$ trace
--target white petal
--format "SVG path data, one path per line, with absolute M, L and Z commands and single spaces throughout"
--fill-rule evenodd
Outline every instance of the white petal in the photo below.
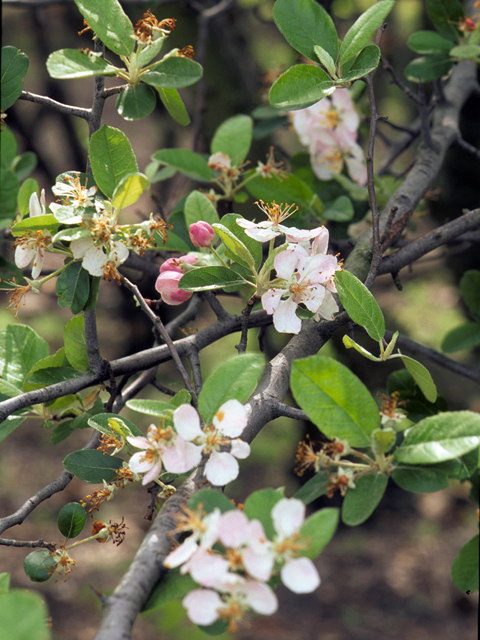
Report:
M 144 473 L 148 471 L 152 466 L 151 462 L 146 459 L 144 452 L 136 452 L 132 457 L 129 462 L 129 466 L 131 470 L 135 473 Z
M 270 553 L 256 553 L 252 547 L 247 547 L 242 552 L 242 558 L 244 566 L 249 575 L 254 578 L 261 581 L 269 581 L 274 565 L 274 556 Z
M 127 441 L 134 446 L 134 447 L 143 449 L 147 449 L 151 448 L 152 445 L 148 439 L 142 436 L 127 436 Z
M 305 504 L 300 500 L 293 498 L 283 498 L 277 502 L 273 508 L 271 513 L 275 529 L 281 539 L 287 538 L 300 530 L 305 518 Z
M 199 549 L 194 536 L 189 536 L 184 542 L 170 553 L 169 553 L 165 559 L 164 564 L 167 568 L 175 568 L 187 562 Z
M 252 580 L 246 583 L 242 589 L 246 596 L 246 601 L 252 609 L 258 613 L 265 615 L 271 615 L 277 611 L 278 605 L 277 599 L 271 588 L 268 585 Z
M 295 249 L 288 249 L 281 252 L 275 257 L 274 262 L 274 266 L 276 270 L 278 277 L 288 280 L 292 280 L 291 279 L 298 263 L 299 256 Z
M 166 470 L 172 473 L 185 473 L 195 467 L 200 463 L 202 455 L 202 446 L 198 446 L 185 440 L 178 435 L 173 445 L 162 449 L 162 457 L 164 464 Z
M 189 562 L 189 572 L 193 579 L 199 584 L 206 587 L 211 587 L 227 573 L 229 568 L 229 562 L 220 556 L 206 551 L 204 552 L 199 551 Z
M 272 239 L 281 234 L 281 232 L 271 227 L 267 228 L 262 228 L 258 226 L 255 228 L 246 229 L 245 233 L 249 236 L 257 241 L 262 242 L 266 242 Z
M 45 255 L 45 250 L 41 247 L 39 247 L 36 252 L 34 257 L 34 261 L 32 267 L 32 277 L 35 281 L 39 276 L 41 272 L 43 266 Z
M 30 217 L 34 217 L 36 216 L 41 215 L 45 212 L 42 209 L 38 196 L 36 192 L 33 192 L 30 197 L 29 203 L 29 207 Z
M 28 266 L 30 262 L 34 259 L 36 254 L 36 250 L 31 243 L 23 243 L 25 244 L 19 245 L 15 248 L 15 263 L 18 268 L 22 269 Z
M 207 462 L 205 468 L 205 473 L 207 480 L 216 486 L 223 486 L 237 478 L 239 471 L 239 466 L 237 461 L 229 452 L 218 452 L 213 450 L 209 460 Z
M 275 328 L 278 332 L 289 333 L 299 333 L 301 329 L 301 320 L 296 314 L 296 310 L 297 306 L 292 297 L 287 298 L 289 299 L 280 302 L 274 314 L 273 319 Z
M 185 596 L 182 603 L 187 612 L 189 619 L 195 624 L 203 626 L 207 626 L 212 624 L 218 619 L 220 611 L 224 605 L 218 593 L 212 590 L 202 589 L 196 589 Z
M 247 458 L 250 454 L 250 445 L 239 438 L 232 440 L 230 453 L 235 457 L 239 459 L 243 459 Z
M 159 458 L 151 467 L 149 471 L 145 475 L 142 481 L 142 485 L 146 485 L 150 482 L 156 480 L 160 474 L 162 470 L 162 462 Z
M 87 251 L 94 246 L 93 241 L 90 237 L 86 238 L 82 238 L 75 240 L 70 243 L 70 248 L 72 252 L 75 259 L 82 259 Z
M 127 259 L 129 255 L 129 251 L 125 244 L 119 241 L 112 242 L 112 248 L 108 255 L 108 261 L 114 261 L 117 265 L 123 263 Z
M 272 315 L 275 311 L 280 303 L 281 297 L 287 291 L 284 289 L 276 288 L 272 288 L 262 295 L 262 305 L 267 314 Z
M 316 319 L 319 319 L 320 316 L 328 320 L 333 319 L 333 315 L 339 311 L 338 306 L 331 292 L 327 290 L 325 292 L 325 297 L 322 303 L 318 309 L 316 313 Z
M 195 408 L 187 404 L 183 404 L 176 409 L 173 417 L 175 429 L 180 436 L 186 440 L 191 441 L 198 437 L 202 437 L 203 433 L 200 427 L 200 418 Z
M 237 509 L 224 512 L 220 519 L 218 530 L 218 535 L 219 539 L 225 547 L 229 547 L 236 548 L 241 546 L 247 542 L 249 529 L 249 521 L 246 515 Z
M 235 438 L 241 435 L 247 423 L 248 417 L 246 408 L 237 399 L 232 399 L 221 405 L 215 414 L 212 421 L 214 426 L 224 435 L 231 438 Z
M 84 269 L 88 271 L 91 275 L 99 277 L 103 275 L 104 267 L 108 259 L 107 255 L 103 251 L 102 247 L 93 247 L 87 250 L 83 258 L 82 265 Z
M 304 556 L 287 562 L 281 569 L 281 579 L 285 586 L 295 593 L 309 593 L 315 590 L 320 584 L 320 578 L 316 568 L 312 561 Z

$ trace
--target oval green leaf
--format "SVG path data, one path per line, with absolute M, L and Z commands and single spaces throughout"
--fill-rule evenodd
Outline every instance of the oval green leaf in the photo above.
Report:
M 433 464 L 456 458 L 469 452 L 480 445 L 480 415 L 469 411 L 440 413 L 424 419 L 406 431 L 404 440 L 394 453 L 396 459 L 407 464 Z
M 433 31 L 420 31 L 412 34 L 409 38 L 406 45 L 413 51 L 420 54 L 448 53 L 452 47 L 452 41 Z
M 172 118 L 182 126 L 186 126 L 190 124 L 191 120 L 181 97 L 176 89 L 159 87 L 157 87 L 158 94 L 165 108 Z
M 305 108 L 314 104 L 326 96 L 330 95 L 335 89 L 335 85 L 326 72 L 319 67 L 302 64 L 293 66 L 281 75 L 272 86 L 269 93 L 269 98 L 271 105 L 279 109 L 286 110 L 296 110 Z
M 414 59 L 406 66 L 404 73 L 406 78 L 413 82 L 429 82 L 441 78 L 447 74 L 453 66 L 453 62 L 451 58 L 445 54 L 432 54 L 434 55 Z
M 207 160 L 202 156 L 188 149 L 163 149 L 153 154 L 152 159 L 162 164 L 172 167 L 191 178 L 200 181 L 209 181 L 215 179 L 215 173 L 208 166 Z
M 203 73 L 202 65 L 188 58 L 180 56 L 171 56 L 164 59 L 154 66 L 153 70 L 141 74 L 141 80 L 148 84 L 157 88 L 180 88 L 192 85 L 202 77 Z
M 347 439 L 351 447 L 368 447 L 370 443 L 370 435 L 374 429 L 378 428 L 380 421 L 378 407 L 367 389 L 349 369 L 340 363 L 326 357 L 317 355 L 294 361 L 292 366 L 291 381 L 291 389 L 297 403 L 307 414 L 310 420 L 329 438 Z
M 250 116 L 240 114 L 224 121 L 216 131 L 212 140 L 211 147 L 211 153 L 214 154 L 220 152 L 225 154 L 230 157 L 233 166 L 239 166 L 245 159 L 250 149 L 252 139 L 253 121 Z
M 474 323 L 466 323 L 449 331 L 442 340 L 441 347 L 442 351 L 447 353 L 461 350 L 472 349 L 480 345 L 480 325 L 479 321 Z
M 152 88 L 144 84 L 139 84 L 128 86 L 121 91 L 116 102 L 116 107 L 117 111 L 125 120 L 130 121 L 138 120 L 147 116 L 154 110 L 156 102 L 155 93 Z
M 76 49 L 63 49 L 54 52 L 49 56 L 46 63 L 47 69 L 51 77 L 58 79 L 72 79 L 99 76 L 116 76 L 119 70 L 108 62 L 98 54 L 91 51 Z
M 342 505 L 342 521 L 349 526 L 356 526 L 366 521 L 372 514 L 375 510 L 383 496 L 388 483 L 388 477 L 383 474 L 369 474 L 359 477 L 355 482 L 356 488 L 348 490 Z
M 100 129 L 91 135 L 89 153 L 93 176 L 98 187 L 106 196 L 111 197 L 123 178 L 127 175 L 138 172 L 138 168 L 134 153 L 127 137 L 122 131 L 104 124 Z
M 60 532 L 66 539 L 75 538 L 83 531 L 87 520 L 87 515 L 84 507 L 80 503 L 72 502 L 63 506 L 58 515 L 57 524 Z
M 58 303 L 60 307 L 70 307 L 73 314 L 77 314 L 82 311 L 89 297 L 90 285 L 89 273 L 83 268 L 81 261 L 73 261 L 67 265 L 66 269 L 59 275 L 56 285 L 56 293 L 58 297 Z
M 385 323 L 383 314 L 378 304 L 373 296 L 361 281 L 348 271 L 344 270 L 336 273 L 335 278 L 335 282 L 340 299 L 342 304 L 352 320 L 365 328 L 370 337 L 378 342 L 381 341 L 385 333 Z
M 300 531 L 301 536 L 307 538 L 309 542 L 307 550 L 301 552 L 300 555 L 308 557 L 312 559 L 316 558 L 330 541 L 334 534 L 338 525 L 339 515 L 339 510 L 336 508 L 325 508 L 318 511 L 307 518 L 303 524 Z
M 187 229 L 192 224 L 200 221 L 204 221 L 212 225 L 219 222 L 219 217 L 216 208 L 206 194 L 196 190 L 190 193 L 185 202 L 184 208 L 184 212 Z
M 4 46 L 1 51 L 1 98 L 0 103 L 2 112 L 7 109 L 18 99 L 22 92 L 24 83 L 24 79 L 28 69 L 29 61 L 27 55 L 15 47 L 11 46 Z
M 171 404 L 162 401 L 143 399 L 134 399 L 127 401 L 126 406 L 131 409 L 140 413 L 164 418 L 167 417 L 172 417 L 174 409 Z
M 476 270 L 469 270 L 464 273 L 460 281 L 460 291 L 463 299 L 466 304 L 473 319 L 480 323 L 480 271 Z
M 462 592 L 467 593 L 474 592 L 479 590 L 479 535 L 477 534 L 463 546 L 453 562 L 451 571 L 452 579 L 455 584 Z
M 27 555 L 24 561 L 24 569 L 27 576 L 34 582 L 45 582 L 52 576 L 55 563 L 49 551 L 45 549 L 38 549 Z
M 437 398 L 437 390 L 430 372 L 420 363 L 414 359 L 407 356 L 401 355 L 401 358 L 405 366 L 412 376 L 426 398 L 430 402 L 435 402 Z
M 81 450 L 73 452 L 67 455 L 63 462 L 66 470 L 85 482 L 96 484 L 102 484 L 104 480 L 108 483 L 114 480 L 116 470 L 122 467 L 122 460 L 119 458 L 103 454 L 103 451 L 96 450 Z
M 93 31 L 108 48 L 119 56 L 129 56 L 133 51 L 135 42 L 131 36 L 133 35 L 133 26 L 117 0 L 103 0 L 99 3 L 98 0 L 75 0 L 77 7 Z
M 235 286 L 245 284 L 245 279 L 231 269 L 223 267 L 201 267 L 187 272 L 181 279 L 178 284 L 179 288 L 188 291 L 203 291 L 217 289 L 222 289 L 228 286 Z
M 112 198 L 112 204 L 115 208 L 120 209 L 127 207 L 136 202 L 140 197 L 148 185 L 148 179 L 144 174 L 136 172 L 123 177 L 114 191 Z

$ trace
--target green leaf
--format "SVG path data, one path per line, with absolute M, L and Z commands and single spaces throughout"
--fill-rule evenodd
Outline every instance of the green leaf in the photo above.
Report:
M 73 314 L 77 314 L 82 311 L 89 297 L 90 285 L 89 274 L 82 266 L 82 261 L 74 261 L 69 263 L 64 271 L 62 271 L 57 280 L 56 287 L 56 293 L 58 297 L 58 303 L 60 307 L 70 307 Z
M 349 60 L 354 57 L 363 49 L 370 39 L 385 20 L 386 17 L 395 4 L 393 0 L 383 0 L 373 5 L 362 14 L 359 17 L 346 34 L 340 48 L 339 55 L 338 66 L 341 67 Z
M 120 209 L 125 208 L 136 202 L 140 197 L 148 185 L 148 178 L 143 174 L 139 172 L 127 175 L 122 178 L 115 190 L 112 197 L 112 204 L 115 208 Z
M 369 44 L 361 51 L 347 73 L 342 76 L 337 82 L 351 82 L 357 79 L 364 78 L 378 66 L 381 53 L 379 47 L 374 44 Z
M 160 163 L 174 168 L 191 178 L 200 181 L 209 181 L 215 179 L 215 173 L 208 167 L 208 163 L 206 159 L 200 155 L 188 149 L 163 149 L 153 154 L 152 158 Z
M 183 404 L 191 404 L 191 395 L 186 389 L 182 389 L 172 398 L 171 402 L 171 406 L 176 408 Z
M 480 323 L 480 271 L 476 270 L 469 270 L 464 273 L 460 281 L 460 291 L 463 299 L 466 304 L 473 319 Z
M 458 466 L 455 460 L 450 460 L 443 463 L 425 466 L 399 466 L 392 472 L 392 477 L 396 484 L 406 491 L 422 493 L 433 492 L 447 488 L 450 484 L 451 471 Z
M 171 89 L 158 87 L 157 90 L 160 98 L 165 108 L 173 119 L 183 126 L 190 124 L 191 120 L 181 97 L 176 89 Z
M 84 316 L 77 316 L 68 321 L 64 329 L 64 334 L 65 354 L 72 367 L 85 372 L 89 366 L 85 335 Z
M 0 201 L 0 218 L 7 217 L 14 217 L 16 212 L 17 199 L 18 195 L 19 185 L 18 179 L 13 171 L 5 169 L 2 167 L 0 171 L 0 182 L 2 189 Z
M 26 384 L 24 386 L 24 391 L 28 391 L 72 379 L 82 374 L 71 366 L 58 366 L 56 367 L 45 367 L 33 373 L 29 374 Z
M 95 450 L 81 450 L 73 452 L 67 455 L 63 462 L 66 470 L 85 482 L 96 484 L 101 484 L 104 480 L 108 483 L 113 481 L 115 477 L 115 471 L 122 466 L 122 460 L 116 457 L 104 455 L 102 451 Z
M 152 71 L 145 72 L 141 74 L 141 80 L 150 85 L 159 88 L 176 89 L 192 85 L 198 81 L 203 75 L 203 70 L 200 64 L 188 58 L 180 56 L 171 56 L 165 58 L 153 67 Z
M 171 404 L 162 401 L 143 399 L 133 399 L 127 401 L 126 406 L 131 409 L 140 413 L 163 418 L 168 417 L 172 417 L 174 409 Z
M 477 534 L 463 546 L 456 557 L 453 562 L 451 571 L 452 579 L 456 586 L 463 592 L 468 594 L 479 590 L 479 535 Z
M 282 34 L 292 47 L 311 60 L 316 61 L 314 46 L 320 44 L 325 49 L 334 61 L 337 57 L 338 37 L 332 19 L 322 6 L 311 0 L 277 0 L 274 6 L 273 15 L 275 23 Z
M 342 195 L 335 199 L 333 203 L 328 206 L 322 213 L 322 218 L 339 222 L 348 222 L 352 220 L 355 213 L 352 201 L 348 196 Z
M 213 226 L 216 231 L 222 240 L 231 256 L 242 265 L 251 268 L 249 269 L 255 268 L 255 261 L 250 252 L 240 239 L 228 229 L 228 228 L 221 224 L 214 224 Z
M 231 269 L 223 267 L 214 267 L 201 267 L 187 272 L 181 279 L 178 284 L 179 288 L 188 291 L 200 291 L 216 289 L 222 289 L 229 286 L 246 284 L 244 279 Z
M 10 574 L 6 572 L 2 572 L 1 574 L 0 572 L 0 596 L 4 595 L 8 593 L 10 588 Z
M 480 58 L 480 45 L 470 44 L 466 44 L 464 45 L 456 46 L 450 50 L 449 55 L 456 60 L 468 60 L 468 59 L 479 62 Z
M 317 57 L 320 62 L 326 69 L 328 73 L 332 78 L 337 78 L 336 73 L 335 62 L 328 52 L 323 48 L 319 45 L 314 45 L 314 51 Z
M 248 181 L 246 188 L 252 196 L 267 203 L 278 202 L 276 203 L 294 204 L 299 207 L 300 212 L 305 213 L 310 213 L 317 217 L 323 214 L 323 205 L 319 198 L 305 182 L 297 176 L 292 174 L 288 174 L 282 178 L 274 174 L 268 179 L 258 176 Z M 295 213 L 290 219 L 295 217 Z
M 272 540 L 276 534 L 271 513 L 275 504 L 283 498 L 283 489 L 271 489 L 269 488 L 256 491 L 247 498 L 244 505 L 244 513 L 250 520 L 254 519 L 258 519 L 262 524 L 267 537 Z
M 363 356 L 372 361 L 379 362 L 380 358 L 375 356 L 366 349 L 352 339 L 347 335 L 342 336 L 342 341 L 346 349 L 353 348 L 359 353 Z
M 1 51 L 1 98 L 0 105 L 1 111 L 4 111 L 14 104 L 21 94 L 23 89 L 24 79 L 28 70 L 29 62 L 27 55 L 15 47 L 11 46 L 4 46 Z
M 438 32 L 443 36 L 455 42 L 459 41 L 460 34 L 455 25 L 458 24 L 459 20 L 465 16 L 463 7 L 459 0 L 426 0 L 426 6 L 430 19 Z
M 287 110 L 296 110 L 305 108 L 314 104 L 326 96 L 330 95 L 335 89 L 335 84 L 324 70 L 316 66 L 301 64 L 293 66 L 285 72 L 275 81 L 270 90 L 269 95 L 270 104 L 278 109 Z
M 37 216 L 25 218 L 12 227 L 12 235 L 17 236 L 23 235 L 25 232 L 30 231 L 33 233 L 40 230 L 46 229 L 54 233 L 58 229 L 59 225 L 58 221 L 53 214 L 42 214 Z M 2 189 L 3 191 L 3 184 Z
M 106 435 L 110 435 L 114 434 L 118 437 L 125 438 L 129 436 L 142 436 L 143 434 L 134 423 L 127 419 L 114 414 L 100 413 L 88 419 L 88 424 L 89 426 Z
M 129 174 L 138 172 L 138 166 L 130 142 L 124 133 L 119 130 L 104 124 L 100 129 L 92 134 L 90 141 L 90 147 L 89 151 L 92 170 L 95 181 L 101 191 L 110 198 L 122 179 Z
M 52 575 L 55 562 L 48 550 L 44 549 L 38 549 L 27 555 L 24 561 L 24 569 L 27 576 L 34 582 L 43 582 L 48 580 Z M 0 602 L 0 604 L 4 602 L 3 597 Z
M 217 508 L 223 513 L 224 513 L 235 508 L 234 504 L 221 492 L 211 489 L 201 489 L 194 494 L 188 501 L 188 507 L 193 510 L 200 508 L 206 513 L 208 514 L 212 512 Z
M 0 332 L 0 377 L 5 380 L 21 387 L 28 374 L 37 361 L 49 356 L 49 347 L 45 340 L 38 335 L 34 330 L 29 327 L 22 325 L 10 325 Z
M 342 304 L 352 320 L 365 328 L 370 337 L 378 342 L 381 341 L 385 333 L 385 322 L 381 309 L 373 296 L 361 281 L 348 271 L 344 270 L 342 271 L 337 271 L 335 275 L 335 282 L 340 299 Z
M 265 363 L 263 355 L 248 353 L 237 355 L 221 364 L 205 382 L 199 396 L 198 410 L 206 424 L 210 424 L 216 412 L 222 404 L 231 399 L 236 399 L 242 403 L 246 402 L 255 389 L 263 371 Z
M 0 443 L 9 435 L 19 426 L 25 421 L 26 417 L 23 415 L 19 416 L 14 414 L 7 417 L 6 420 L 0 423 Z M 21 390 L 18 391 L 21 393 Z
M 293 497 L 302 500 L 307 505 L 326 493 L 329 480 L 329 476 L 326 471 L 322 470 L 317 473 L 309 480 L 295 493 Z
M 184 212 L 187 229 L 192 224 L 200 221 L 204 221 L 212 225 L 219 222 L 219 217 L 215 206 L 205 194 L 199 191 L 195 190 L 190 193 L 185 202 L 184 208 Z
M 245 230 L 236 223 L 237 218 L 238 219 L 243 217 L 234 213 L 222 216 L 221 223 L 225 227 L 239 239 L 247 249 L 254 259 L 255 268 L 258 270 L 261 264 L 263 255 L 262 250 L 262 244 L 252 238 L 245 233 Z M 273 268 L 273 261 L 272 266 Z
M 401 445 L 396 449 L 394 454 L 396 459 L 407 464 L 432 464 L 449 460 L 463 455 L 479 446 L 480 442 L 480 415 L 469 411 L 440 413 L 427 418 L 405 431 L 405 437 Z
M 31 152 L 26 152 L 16 158 L 12 164 L 12 168 L 18 180 L 21 182 L 26 179 L 31 172 L 36 168 L 37 164 L 37 157 L 35 153 Z
M 11 130 L 7 127 L 1 132 L 0 141 L 1 154 L 0 157 L 1 167 L 6 169 L 10 168 L 18 154 L 18 144 L 15 136 Z
M 127 56 L 133 52 L 135 43 L 131 36 L 133 35 L 133 26 L 117 0 L 103 0 L 99 4 L 98 0 L 75 0 L 76 5 L 88 24 L 94 32 L 110 50 L 120 56 Z
M 407 356 L 401 355 L 401 358 L 405 366 L 412 376 L 426 398 L 430 402 L 435 402 L 437 398 L 437 389 L 429 371 L 421 364 L 417 361 Z
M 155 93 L 152 88 L 144 84 L 139 84 L 135 85 L 129 85 L 121 91 L 117 98 L 116 105 L 117 112 L 127 121 L 139 120 L 149 115 L 154 110 L 156 102 Z
M 58 515 L 57 525 L 61 534 L 67 539 L 76 538 L 83 530 L 87 521 L 87 514 L 84 507 L 80 503 L 72 502 L 63 506 Z
M 302 551 L 300 555 L 315 559 L 332 539 L 337 527 L 339 518 L 339 510 L 336 508 L 325 508 L 316 512 L 307 518 L 303 524 L 300 531 L 301 536 L 309 539 L 309 545 L 307 551 Z
M 366 521 L 372 515 L 382 498 L 388 483 L 388 476 L 378 473 L 362 476 L 355 480 L 356 489 L 348 489 L 342 505 L 342 521 L 349 526 L 356 526 Z
M 449 331 L 444 337 L 441 344 L 441 350 L 447 353 L 466 349 L 470 350 L 480 345 L 480 322 L 475 322 L 473 323 L 466 323 Z
M 33 592 L 23 589 L 13 589 L 8 593 L 2 595 L 0 602 L 0 628 L 5 639 L 20 640 L 51 640 L 52 637 L 49 625 L 49 613 L 43 596 L 38 593 Z
M 226 120 L 219 126 L 214 135 L 211 144 L 211 153 L 214 154 L 220 152 L 230 157 L 233 166 L 240 166 L 245 159 L 250 149 L 252 140 L 253 122 L 252 117 L 245 115 L 237 115 Z
M 430 56 L 417 58 L 411 61 L 406 67 L 404 73 L 406 78 L 413 82 L 429 82 L 441 78 L 447 74 L 453 66 L 453 62 L 451 58 L 445 54 L 435 54 Z
M 107 62 L 100 54 L 90 51 L 75 49 L 61 49 L 50 54 L 46 63 L 47 69 L 51 77 L 59 79 L 72 79 L 99 76 L 116 76 L 119 70 L 115 67 Z
M 160 580 L 154 588 L 143 607 L 141 611 L 146 611 L 160 606 L 177 599 L 182 598 L 195 588 L 198 588 L 198 585 L 189 574 L 181 574 L 179 568 L 169 570 Z
M 420 31 L 412 34 L 409 38 L 406 45 L 413 51 L 420 54 L 448 53 L 452 47 L 452 40 L 444 37 L 438 33 L 431 31 Z
M 369 447 L 371 431 L 379 427 L 380 421 L 378 407 L 367 389 L 347 367 L 329 358 L 317 355 L 294 361 L 292 365 L 291 382 L 292 393 L 297 403 L 307 414 L 310 420 L 329 438 L 347 439 L 351 447 Z

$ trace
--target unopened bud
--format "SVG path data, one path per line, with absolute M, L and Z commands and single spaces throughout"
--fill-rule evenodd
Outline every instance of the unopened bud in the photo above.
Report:
M 200 221 L 190 225 L 189 232 L 190 238 L 195 247 L 209 247 L 213 241 L 215 236 L 215 231 L 212 226 L 208 223 L 204 221 Z

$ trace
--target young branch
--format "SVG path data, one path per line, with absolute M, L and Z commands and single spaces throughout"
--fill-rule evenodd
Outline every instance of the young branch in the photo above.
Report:
M 50 551 L 54 551 L 56 547 L 56 543 L 49 543 L 45 542 L 41 539 L 34 541 L 26 541 L 0 538 L 0 546 L 11 546 L 21 548 L 45 548 Z

